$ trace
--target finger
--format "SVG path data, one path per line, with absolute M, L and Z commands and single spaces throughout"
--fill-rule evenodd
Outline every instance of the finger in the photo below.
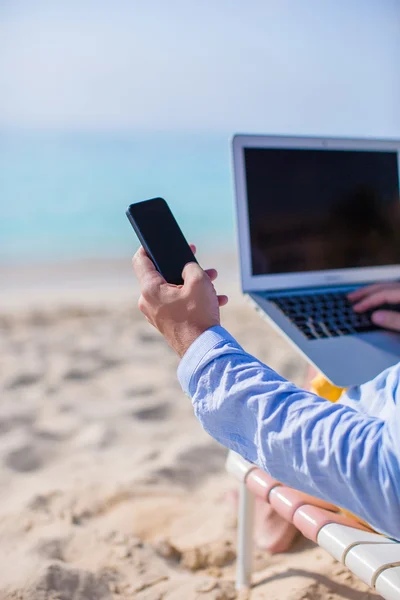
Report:
M 202 281 L 206 278 L 209 282 L 209 277 L 201 267 L 195 262 L 190 262 L 185 265 L 182 273 L 182 277 L 184 281 L 184 287 L 192 286 Z
M 356 312 L 361 312 L 373 309 L 378 307 L 384 304 L 398 304 L 400 301 L 400 289 L 392 288 L 388 288 L 377 292 L 363 299 L 359 302 L 354 305 L 353 308 Z
M 228 303 L 229 299 L 228 296 L 224 295 L 218 295 L 218 303 L 220 307 L 224 306 Z
M 209 277 L 212 282 L 215 281 L 218 276 L 218 272 L 216 271 L 217 270 L 212 268 L 210 269 L 205 270 L 205 272 Z
M 161 275 L 156 269 L 155 265 L 148 256 L 145 251 L 143 247 L 140 247 L 133 257 L 132 262 L 135 273 L 138 280 L 141 286 L 150 279 L 155 282 L 160 284 L 165 282 L 164 278 Z
M 385 282 L 381 283 L 378 283 L 367 286 L 364 286 L 348 294 L 349 301 L 356 302 L 376 292 L 386 289 L 390 289 L 394 287 L 400 287 L 399 283 L 395 282 Z
M 196 255 L 197 250 L 196 246 L 193 244 L 189 244 L 190 247 L 194 255 L 195 253 Z
M 400 314 L 394 311 L 381 310 L 383 311 L 376 311 L 372 314 L 371 319 L 374 323 L 384 328 L 396 331 L 400 331 Z

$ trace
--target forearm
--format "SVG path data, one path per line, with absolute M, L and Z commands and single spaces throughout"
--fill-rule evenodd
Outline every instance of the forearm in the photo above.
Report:
M 332 404 L 308 392 L 301 390 L 243 351 L 232 338 L 227 338 L 222 329 L 213 333 L 208 332 L 191 349 L 199 361 L 195 367 L 195 356 L 187 358 L 193 362 L 190 381 L 180 373 L 183 386 L 192 398 L 196 415 L 206 430 L 223 445 L 235 450 L 277 479 L 290 486 L 333 502 L 359 515 L 381 530 L 394 536 L 389 510 L 399 506 L 398 489 L 398 460 L 391 450 L 391 439 L 383 421 L 357 412 L 348 406 L 340 404 Z

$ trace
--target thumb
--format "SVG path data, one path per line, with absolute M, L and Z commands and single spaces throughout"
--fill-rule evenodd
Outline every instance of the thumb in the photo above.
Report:
M 198 283 L 202 281 L 204 277 L 208 277 L 201 267 L 195 262 L 191 262 L 186 264 L 184 268 L 182 273 L 182 277 L 184 281 L 184 287 L 190 286 Z
M 400 331 L 400 314 L 394 311 L 383 310 L 379 310 L 372 313 L 371 319 L 375 324 L 381 327 L 389 329 L 396 331 Z

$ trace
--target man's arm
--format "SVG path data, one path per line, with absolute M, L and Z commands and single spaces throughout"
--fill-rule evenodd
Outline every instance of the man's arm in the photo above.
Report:
M 397 517 L 400 511 L 400 413 L 396 403 L 399 369 L 388 372 L 368 385 L 360 388 L 340 404 L 332 404 L 291 384 L 244 351 L 228 333 L 220 327 L 219 307 L 227 303 L 227 296 L 217 296 L 212 283 L 217 275 L 215 270 L 204 271 L 195 263 L 188 263 L 183 272 L 184 286 L 172 286 L 165 281 L 141 248 L 132 261 L 141 289 L 139 307 L 149 322 L 159 330 L 170 345 L 183 359 L 179 368 L 179 377 L 184 389 L 192 398 L 196 414 L 207 431 L 224 445 L 235 450 L 282 482 L 351 510 L 379 530 L 400 540 L 400 523 Z M 372 415 L 366 414 L 365 406 L 379 394 L 383 400 Z
M 400 526 L 396 517 L 400 509 L 400 463 L 396 420 L 400 417 L 395 404 L 391 403 L 393 410 L 386 421 L 355 410 L 346 404 L 333 404 L 295 386 L 243 350 L 233 338 L 221 327 L 213 327 L 193 343 L 181 362 L 178 373 L 184 391 L 192 397 L 195 414 L 208 433 L 223 445 L 234 450 L 284 484 L 332 502 L 355 513 L 383 533 L 400 538 Z M 380 377 L 376 386 L 369 384 L 365 387 L 367 395 L 385 387 L 384 378 L 395 381 L 400 373 L 398 368 L 396 373 L 388 372 Z M 362 385 L 351 400 L 365 403 Z

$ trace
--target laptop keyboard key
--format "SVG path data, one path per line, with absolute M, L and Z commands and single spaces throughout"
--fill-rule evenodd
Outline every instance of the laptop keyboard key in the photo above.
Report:
M 357 333 L 362 333 L 379 329 L 370 319 L 371 313 L 355 313 L 345 293 L 334 292 L 311 295 L 280 296 L 270 297 L 266 295 L 267 299 L 275 304 L 309 340 L 346 335 L 353 335 Z M 398 307 L 389 307 L 394 310 Z

